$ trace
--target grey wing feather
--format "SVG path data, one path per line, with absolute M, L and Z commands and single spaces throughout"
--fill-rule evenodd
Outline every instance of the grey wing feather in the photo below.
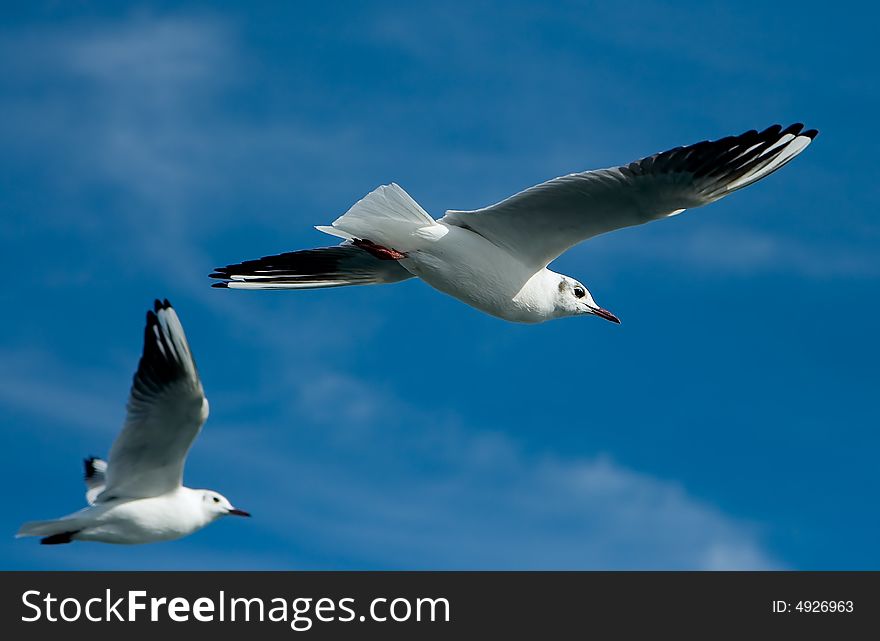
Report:
M 597 235 L 625 227 L 641 224 L 679 213 L 685 209 L 705 205 L 753 183 L 776 171 L 802 151 L 818 135 L 816 130 L 802 131 L 804 125 L 796 124 L 785 128 L 775 125 L 761 132 L 753 130 L 743 134 L 676 148 L 644 158 L 623 166 L 567 175 L 529 188 L 494 205 L 474 211 L 448 211 L 440 222 L 467 228 L 508 249 L 536 267 L 543 267 L 575 244 Z
M 185 334 L 176 313 L 168 301 L 161 302 L 156 300 L 153 311 L 147 313 L 143 353 L 131 388 L 125 425 L 111 448 L 106 475 L 106 487 L 96 500 L 102 502 L 115 498 L 141 498 L 160 495 L 181 486 L 185 457 L 208 415 L 208 405 Z

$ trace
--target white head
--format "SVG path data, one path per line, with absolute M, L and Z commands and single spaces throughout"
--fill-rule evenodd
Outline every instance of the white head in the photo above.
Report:
M 557 317 L 562 317 L 588 314 L 597 316 L 609 321 L 620 324 L 620 320 L 613 314 L 597 305 L 588 289 L 580 282 L 567 276 L 555 274 L 558 278 L 555 284 L 554 301 L 554 311 Z
M 215 520 L 223 516 L 231 515 L 249 517 L 249 513 L 233 507 L 229 500 L 220 494 L 210 490 L 199 490 L 202 508 L 210 520 Z

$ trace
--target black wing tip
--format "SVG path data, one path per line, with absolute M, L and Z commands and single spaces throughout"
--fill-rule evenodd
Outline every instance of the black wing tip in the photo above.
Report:
M 142 354 L 133 378 L 132 393 L 140 392 L 166 384 L 186 375 L 182 354 L 173 346 L 175 327 L 160 321 L 160 314 L 173 309 L 168 299 L 155 299 L 152 308 L 147 310 L 144 331 Z
M 803 130 L 805 125 L 799 121 L 784 127 L 780 124 L 776 123 L 759 132 L 755 129 L 748 130 L 738 135 L 728 136 L 713 140 L 704 140 L 685 147 L 679 147 L 663 153 L 669 154 L 683 149 L 692 151 L 718 147 L 721 144 L 728 142 L 737 142 L 741 144 L 746 142 L 761 141 L 767 144 L 786 135 L 790 134 L 796 137 L 807 137 L 813 140 L 819 133 L 818 129 Z
M 819 130 L 815 128 L 804 130 L 805 125 L 800 122 L 795 122 L 784 128 L 779 124 L 775 124 L 761 132 L 761 136 L 780 136 L 790 134 L 797 136 L 804 136 L 813 140 L 819 134 Z M 741 135 L 744 136 L 758 133 L 752 130 Z
M 84 477 L 86 480 L 90 479 L 95 476 L 96 472 L 94 465 L 95 461 L 100 459 L 99 457 L 91 456 L 84 459 Z
M 758 137 L 765 138 L 779 137 L 788 134 L 792 134 L 796 136 L 806 136 L 812 139 L 818 135 L 819 131 L 816 129 L 803 130 L 805 126 L 802 122 L 796 122 L 784 127 L 778 123 L 772 125 L 760 131 L 753 129 L 744 132 L 738 135 L 730 136 L 713 140 L 704 140 L 689 146 L 690 147 L 698 145 L 715 144 L 729 140 Z
M 722 190 L 725 184 L 731 184 L 753 171 L 757 172 L 775 159 L 795 140 L 802 142 L 802 138 L 809 138 L 808 142 L 795 149 L 782 163 L 772 167 L 770 173 L 782 166 L 799 153 L 819 134 L 817 129 L 804 130 L 803 123 L 796 122 L 785 127 L 777 123 L 760 131 L 753 129 L 734 136 L 728 136 L 713 140 L 705 140 L 683 147 L 679 147 L 644 158 L 619 168 L 624 175 L 633 176 L 654 172 L 689 172 L 695 180 L 706 180 L 706 189 L 702 192 L 705 197 L 715 198 L 728 192 Z M 758 174 L 757 180 L 765 177 L 768 173 Z M 739 188 L 755 180 L 741 184 Z
M 783 125 L 776 123 L 759 132 L 753 129 L 734 138 L 741 138 L 749 136 L 764 137 L 771 137 L 776 136 L 783 132 Z
M 172 305 L 167 298 L 161 300 L 157 299 L 154 300 L 154 312 L 158 314 L 161 311 L 169 309 L 172 309 Z
M 353 245 L 343 244 L 341 245 L 297 250 L 276 254 L 272 254 L 234 264 L 214 268 L 208 278 L 225 281 L 211 284 L 214 288 L 228 288 L 229 282 L 243 276 L 259 275 L 263 277 L 269 275 L 278 278 L 314 275 L 328 275 L 337 270 L 341 256 L 347 256 L 354 252 L 364 252 Z

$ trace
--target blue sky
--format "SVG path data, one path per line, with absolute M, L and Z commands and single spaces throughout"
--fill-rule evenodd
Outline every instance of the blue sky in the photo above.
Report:
M 874 16 L 821 3 L 640 3 L 516 3 L 164 3 L 37 2 L 5 7 L 0 35 L 0 240 L 5 281 L 0 292 L 0 435 L 8 481 L 0 527 L 0 567 L 7 569 L 266 568 L 270 569 L 559 568 L 880 568 L 877 497 L 880 228 L 873 131 L 880 100 L 874 65 Z M 311 225 L 327 223 L 380 183 L 399 182 L 431 213 L 479 207 L 555 175 L 622 163 L 681 144 L 796 120 L 822 131 L 815 143 L 783 171 L 714 205 L 662 222 L 597 238 L 563 256 L 553 267 L 586 282 L 598 301 L 623 319 L 621 327 L 585 317 L 523 327 L 482 315 L 414 280 L 387 287 L 287 293 L 212 290 L 206 274 L 216 265 L 328 242 Z M 255 515 L 250 521 L 227 519 L 181 541 L 140 547 L 79 544 L 49 548 L 11 537 L 22 520 L 59 516 L 82 507 L 81 458 L 106 453 L 119 425 L 139 352 L 144 312 L 154 297 L 169 297 L 185 325 L 213 411 L 186 467 L 188 485 L 216 489 Z

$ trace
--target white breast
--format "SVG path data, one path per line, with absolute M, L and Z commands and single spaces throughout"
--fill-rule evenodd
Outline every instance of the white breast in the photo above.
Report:
M 134 544 L 176 539 L 187 535 L 207 525 L 210 521 L 189 494 L 188 488 L 180 488 L 180 491 L 160 496 L 97 506 L 89 509 L 94 515 L 94 521 L 77 534 L 77 539 L 99 541 L 110 543 Z
M 440 223 L 449 231 L 419 249 L 408 252 L 408 258 L 400 262 L 404 267 L 433 287 L 489 314 L 514 322 L 540 322 L 547 318 L 547 313 L 538 297 L 528 295 L 530 282 L 535 275 L 534 270 L 526 266 L 513 255 L 470 230 Z

